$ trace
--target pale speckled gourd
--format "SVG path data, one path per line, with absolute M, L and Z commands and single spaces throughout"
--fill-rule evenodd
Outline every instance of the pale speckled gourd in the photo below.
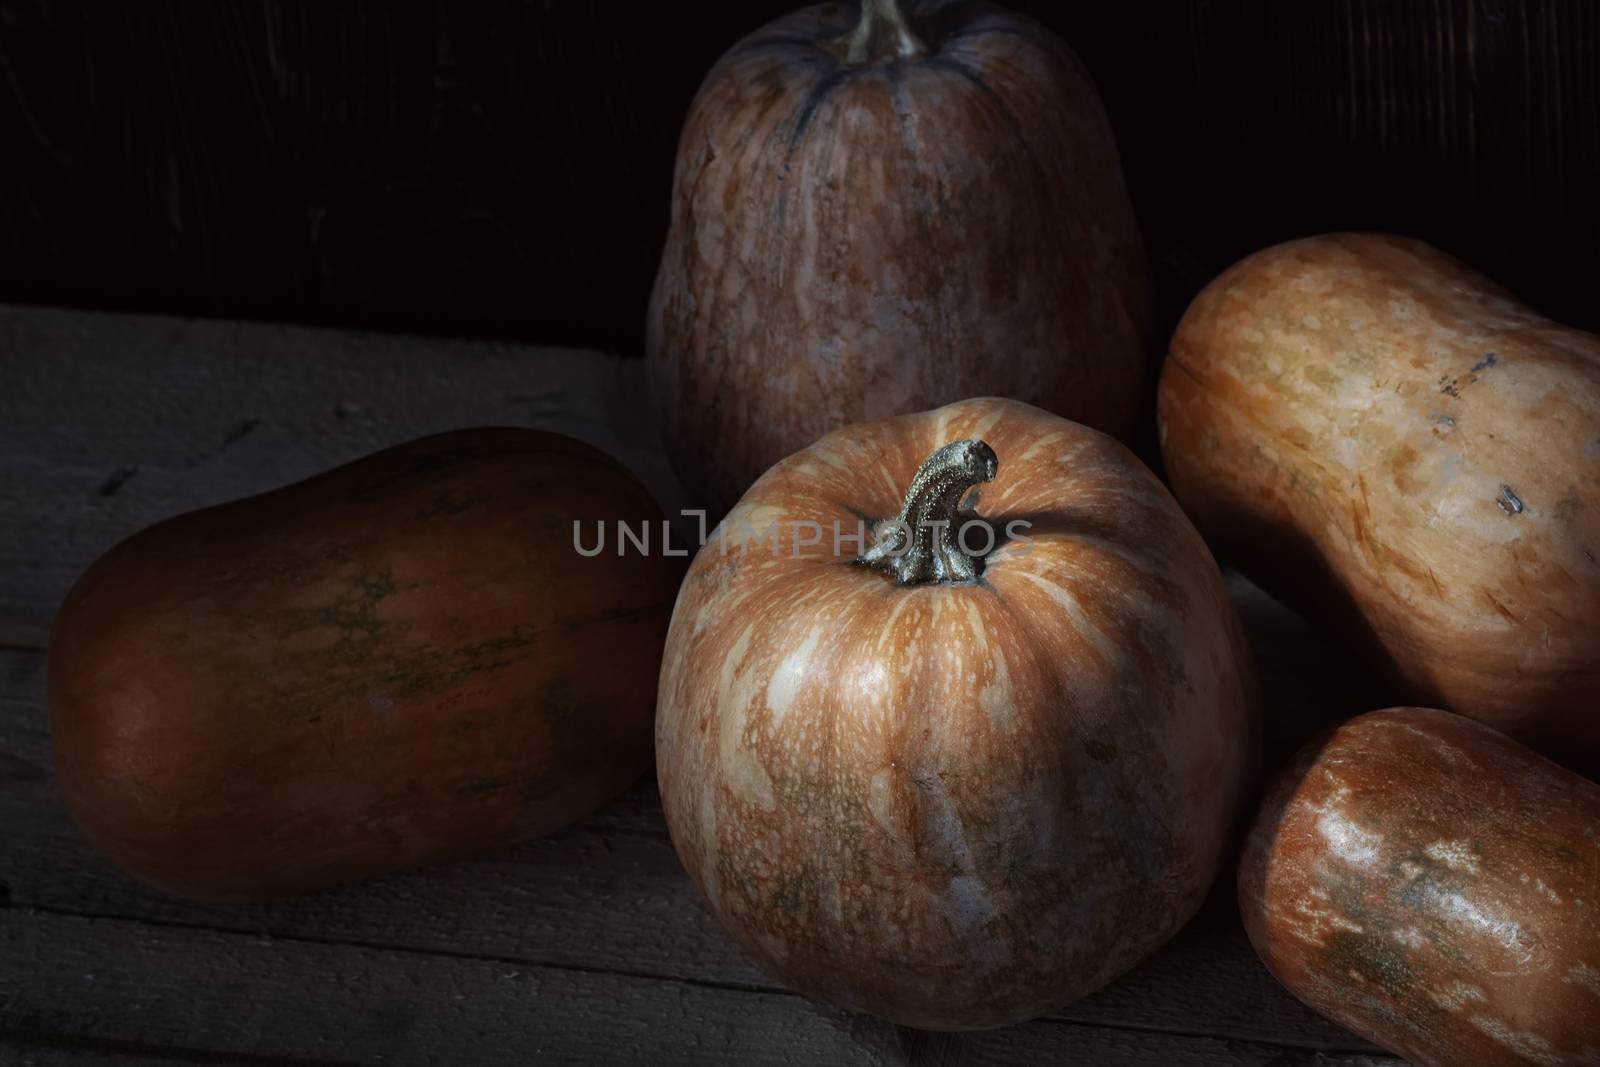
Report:
M 1226 558 L 1356 649 L 1390 679 L 1391 698 L 1460 712 L 1512 733 L 1563 762 L 1600 763 L 1600 380 L 1600 337 L 1547 321 L 1457 261 L 1417 241 L 1371 233 L 1303 239 L 1255 254 L 1225 272 L 1197 297 L 1178 328 L 1159 387 L 1159 428 L 1170 485 L 1197 526 Z
M 1093 84 L 1070 48 L 1038 23 L 992 4 L 870 0 L 809 7 L 755 31 L 723 56 L 699 91 L 681 133 L 673 195 L 672 221 L 649 309 L 647 358 L 671 456 L 685 486 L 716 509 L 726 509 L 771 464 L 850 421 L 915 411 L 976 395 L 1011 395 L 1127 439 L 1143 421 L 1144 386 L 1158 340 L 1144 254 L 1109 127 Z
M 1395 707 L 1357 717 L 1308 745 L 1278 778 L 1248 840 L 1239 876 L 1239 899 L 1250 940 L 1272 973 L 1310 1007 L 1421 1067 L 1589 1067 L 1600 1062 L 1600 787 L 1550 762 L 1495 730 L 1441 710 Z
M 916 1026 L 955 1029 L 995 1026 L 1042 1014 L 1097 989 L 1157 949 L 1196 911 L 1215 875 L 1255 757 L 1257 719 L 1248 654 L 1217 569 L 1201 540 L 1156 478 L 1113 438 L 1016 401 L 983 399 L 841 429 L 775 466 L 749 491 L 694 560 L 673 613 L 658 692 L 657 757 L 665 815 L 678 853 L 715 915 L 767 969 L 807 995 Z

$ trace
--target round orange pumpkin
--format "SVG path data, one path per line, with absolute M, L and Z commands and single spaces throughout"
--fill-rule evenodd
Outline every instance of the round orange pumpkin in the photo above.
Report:
M 807 995 L 916 1026 L 958 1029 L 999 1025 L 1041 1014 L 1098 988 L 1157 948 L 1195 912 L 1216 872 L 1253 757 L 1257 721 L 1246 649 L 1215 563 L 1164 487 L 1124 447 L 1105 435 L 1016 401 L 983 399 L 841 429 L 774 467 L 745 496 L 695 558 L 674 610 L 658 692 L 657 757 L 665 813 L 679 856 L 719 919 L 766 968 Z M 964 497 L 987 481 L 975 511 Z
M 73 587 L 57 618 L 49 654 L 51 722 L 58 775 L 68 804 L 84 832 L 120 867 L 168 891 L 208 899 L 254 898 L 307 889 L 478 851 L 557 828 L 613 797 L 648 767 L 658 659 L 680 570 L 675 559 L 607 544 L 594 556 L 576 551 L 574 523 L 587 554 L 618 520 L 660 536 L 662 515 L 642 485 L 616 462 L 588 445 L 554 433 L 491 427 L 412 441 L 285 488 L 174 518 L 134 535 L 93 564 Z
M 1145 260 L 1111 132 L 1092 82 L 1071 49 L 1042 26 L 996 5 L 869 1 L 808 7 L 754 32 L 720 59 L 695 98 L 680 139 L 669 233 L 648 313 L 649 371 L 675 467 L 688 490 L 723 510 L 770 465 L 841 425 L 987 394 L 1023 399 L 1127 439 L 1143 418 L 1143 385 L 1157 339 Z

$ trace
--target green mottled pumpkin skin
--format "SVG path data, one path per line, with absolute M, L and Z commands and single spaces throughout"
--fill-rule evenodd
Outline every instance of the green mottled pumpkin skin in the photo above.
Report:
M 283 489 L 167 520 L 128 539 L 91 566 L 69 593 L 56 622 L 49 658 L 50 707 L 58 772 L 68 804 L 83 830 L 119 867 L 170 892 L 206 899 L 243 899 L 309 889 L 477 851 L 554 829 L 613 797 L 649 766 L 656 670 L 680 570 L 668 556 L 616 555 L 615 521 L 661 529 L 660 512 L 638 480 L 598 450 L 560 435 L 520 429 L 476 429 L 417 440 Z M 607 550 L 590 559 L 573 548 L 574 521 L 591 547 L 597 521 L 608 527 Z

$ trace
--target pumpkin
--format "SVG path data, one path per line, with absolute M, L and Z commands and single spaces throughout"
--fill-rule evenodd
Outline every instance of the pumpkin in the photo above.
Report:
M 1305 748 L 1275 783 L 1247 842 L 1239 882 L 1240 902 L 1249 939 L 1272 973 L 1310 1007 L 1421 1067 L 1594 1064 L 1600 1054 L 1600 788 L 1485 725 L 1436 709 L 1394 708 L 1354 718 Z
M 608 800 L 641 774 L 651 761 L 653 692 L 679 568 L 667 557 L 611 548 L 594 556 L 597 523 L 661 526 L 661 513 L 634 477 L 596 449 L 560 435 L 519 429 L 477 429 L 417 440 L 277 491 L 177 517 L 136 534 L 93 564 L 73 587 L 56 620 L 47 663 L 53 739 L 61 787 L 79 825 L 110 859 L 132 874 L 170 892 L 204 899 L 243 899 L 307 889 L 477 851 L 556 828 Z
M 838 426 L 989 393 L 1027 400 L 1126 439 L 1143 423 L 1150 358 L 1158 341 L 1145 259 L 1111 133 L 1095 88 L 1071 49 L 1038 23 L 992 4 L 865 2 L 809 7 L 755 31 L 725 55 L 704 81 L 683 127 L 676 165 L 671 225 L 649 307 L 647 366 L 673 464 L 687 489 L 723 512 L 769 466 Z
M 774 975 L 811 997 L 923 1028 L 966 1029 L 1001 1025 L 1045 1013 L 1100 987 L 1160 946 L 1195 912 L 1216 873 L 1257 745 L 1254 681 L 1236 618 L 1206 547 L 1156 478 L 1115 439 L 1015 400 L 982 399 L 840 429 L 774 467 L 746 494 L 692 561 L 669 628 L 657 705 L 657 767 L 666 819 L 678 854 L 718 920 Z M 968 491 L 987 482 L 975 510 Z
M 1600 756 L 1600 715 L 1593 714 L 1600 681 L 1600 338 L 1546 321 L 1458 262 L 1419 242 L 1381 235 L 1333 235 L 1292 242 L 1251 256 L 1216 279 L 1197 297 L 1181 322 L 1159 384 L 1159 429 L 1170 485 L 1202 533 L 1262 585 L 1341 635 L 1387 678 L 1389 695 L 1455 710 L 1508 731 L 1560 758 L 1587 762 Z

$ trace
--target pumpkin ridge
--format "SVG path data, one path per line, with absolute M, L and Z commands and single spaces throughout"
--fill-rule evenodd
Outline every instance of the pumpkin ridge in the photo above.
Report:
M 1248 702 L 1237 628 L 1214 565 L 1165 492 L 1112 440 L 1014 401 L 979 400 L 835 431 L 769 471 L 730 514 L 729 524 L 876 512 L 936 450 L 980 434 L 992 445 L 1006 488 L 993 499 L 1053 513 L 1085 493 L 1091 498 L 1066 513 L 1102 522 L 1131 544 L 1161 543 L 1146 571 L 1094 546 L 1034 545 L 1032 557 L 1009 557 L 976 581 L 897 587 L 822 551 L 792 560 L 787 532 L 778 557 L 725 561 L 711 543 L 696 557 L 671 623 L 656 729 L 659 778 L 674 844 L 717 919 L 768 969 L 803 993 L 914 1025 L 961 1029 L 1001 1024 L 1050 1010 L 1107 981 L 1153 949 L 1196 909 L 1218 864 L 1247 771 L 1254 712 Z M 1100 659 L 1024 576 L 1039 574 L 1072 590 L 1118 655 Z M 772 785 L 772 806 L 747 793 L 717 739 L 732 736 Z M 1024 511 L 1009 504 L 981 512 L 993 523 Z M 1150 669 L 1164 655 L 1174 670 Z
M 995 7 L 960 4 L 913 12 L 931 48 L 923 57 L 859 66 L 854 80 L 820 47 L 738 48 L 715 67 L 697 95 L 680 138 L 672 220 L 653 294 L 647 333 L 651 388 L 664 414 L 670 457 L 690 494 L 723 511 L 773 463 L 842 424 L 974 395 L 1000 393 L 1054 405 L 1063 413 L 1129 434 L 1137 421 L 1139 381 L 1154 334 L 1148 274 L 1108 128 L 1082 67 L 1041 27 Z M 827 43 L 847 31 L 858 12 L 839 6 L 811 9 L 752 35 Z M 689 186 L 709 139 L 721 155 L 698 190 Z M 1023 48 L 1035 44 L 996 83 L 987 66 Z M 976 76 L 989 92 L 942 64 L 947 57 Z

